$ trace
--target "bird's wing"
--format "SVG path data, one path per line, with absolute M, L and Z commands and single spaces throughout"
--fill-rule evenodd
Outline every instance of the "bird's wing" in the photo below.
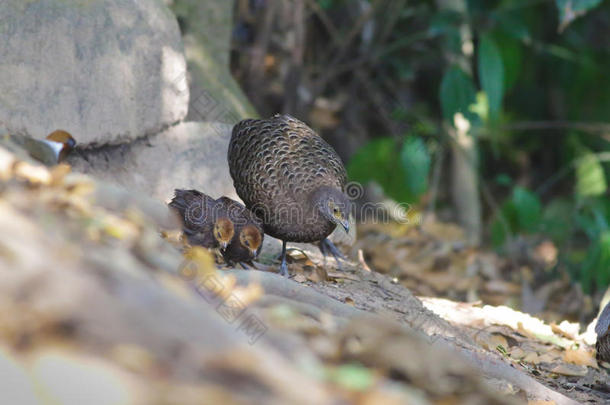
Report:
M 332 147 L 310 128 L 305 124 L 289 116 L 285 116 L 287 138 L 290 145 L 290 150 L 302 158 L 294 163 L 294 170 L 298 173 L 302 172 L 304 175 L 302 180 L 310 183 L 307 188 L 314 188 L 321 185 L 328 185 L 338 187 L 342 189 L 346 182 L 347 175 L 343 164 L 340 158 Z

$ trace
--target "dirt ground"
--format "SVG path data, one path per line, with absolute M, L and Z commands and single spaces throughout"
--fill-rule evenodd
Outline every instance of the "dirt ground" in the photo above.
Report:
M 502 404 L 523 403 L 540 404 L 609 403 L 608 371 L 595 362 L 592 336 L 575 319 L 594 316 L 595 309 L 568 279 L 545 276 L 554 249 L 542 240 L 518 259 L 518 268 L 494 253 L 464 246 L 459 228 L 431 220 L 420 227 L 360 224 L 357 243 L 343 248 L 349 258 L 339 269 L 331 258 L 325 262 L 315 247 L 307 245 L 290 253 L 290 280 L 268 271 L 217 269 L 211 254 L 200 248 L 185 248 L 176 229 L 179 224 L 164 204 L 72 171 L 64 165 L 46 169 L 13 150 L 0 148 L 0 325 L 0 397 L 0 403 L 81 404 L 85 394 L 101 403 L 158 404 L 249 403 L 288 404 Z M 537 317 L 511 309 L 538 305 Z M 273 271 L 278 264 L 264 260 L 261 266 Z

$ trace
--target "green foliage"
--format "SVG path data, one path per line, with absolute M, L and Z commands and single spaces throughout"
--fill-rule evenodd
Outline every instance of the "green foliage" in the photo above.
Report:
M 476 98 L 476 90 L 470 77 L 457 66 L 451 66 L 446 72 L 441 82 L 440 89 L 440 98 L 443 115 L 443 117 L 451 123 L 453 123 L 453 118 L 456 113 L 460 112 L 467 117 L 472 114 L 469 110 L 470 105 L 474 103 Z
M 492 224 L 491 234 L 493 244 L 498 247 L 505 243 L 509 234 L 524 233 L 531 233 L 540 229 L 542 216 L 542 206 L 540 200 L 537 195 L 522 187 L 516 186 L 513 190 L 511 198 L 504 202 L 496 218 Z
M 552 200 L 544 207 L 540 229 L 542 233 L 549 236 L 553 241 L 559 245 L 562 245 L 568 241 L 573 231 L 572 217 L 574 216 L 575 209 L 574 204 L 571 199 L 563 197 L 559 197 Z
M 576 194 L 581 197 L 598 196 L 604 194 L 607 189 L 607 184 L 603 168 L 597 156 L 591 152 L 587 152 L 577 161 L 576 174 Z
M 376 139 L 358 151 L 349 164 L 349 175 L 360 181 L 376 180 L 390 196 L 400 201 L 412 202 L 427 191 L 431 155 L 426 147 L 434 136 L 439 143 L 451 141 L 439 129 L 426 132 L 425 138 L 414 128 L 421 122 L 432 122 L 432 128 L 443 128 L 454 123 L 455 113 L 461 113 L 470 123 L 468 135 L 474 138 L 480 179 L 501 203 L 498 209 L 485 207 L 485 220 L 490 220 L 489 236 L 494 246 L 501 247 L 514 235 L 530 235 L 550 238 L 559 248 L 560 266 L 565 266 L 588 289 L 602 288 L 610 282 L 610 200 L 607 177 L 610 173 L 610 166 L 600 154 L 610 150 L 610 142 L 599 135 L 609 131 L 591 130 L 579 123 L 607 124 L 610 119 L 610 83 L 607 72 L 610 61 L 610 46 L 605 17 L 610 11 L 610 3 L 599 0 L 557 0 L 550 2 L 519 0 L 467 0 L 440 4 L 417 0 L 406 3 L 403 13 L 394 13 L 397 21 L 389 42 L 390 51 L 380 50 L 380 64 L 376 66 L 374 79 L 393 99 L 408 100 L 407 107 L 389 109 L 393 120 L 410 125 L 409 137 Z M 338 0 L 319 0 L 319 4 L 340 4 Z M 370 51 L 378 51 L 384 44 L 375 43 Z M 418 38 L 406 43 L 403 38 Z M 580 124 L 570 129 L 572 121 Z
M 583 15 L 590 10 L 598 6 L 603 0 L 556 0 L 556 5 L 559 11 L 560 26 L 564 28 L 573 21 L 576 17 Z
M 334 6 L 335 1 L 331 0 L 317 0 L 318 3 L 321 8 L 327 10 L 325 9 L 329 9 Z
M 591 243 L 584 261 L 581 268 L 577 273 L 577 277 L 581 283 L 585 292 L 590 292 L 592 288 L 593 284 L 604 286 L 610 284 L 610 230 L 605 230 L 600 232 L 597 238 Z
M 420 137 L 410 136 L 405 138 L 400 154 L 401 168 L 405 174 L 407 191 L 413 195 L 418 196 L 427 191 L 428 183 L 428 176 L 430 169 L 431 160 L 424 143 Z
M 478 67 L 482 89 L 486 93 L 489 105 L 489 117 L 493 120 L 497 119 L 500 111 L 504 90 L 504 69 L 501 54 L 495 42 L 490 36 L 484 35 L 481 39 L 479 46 L 478 59 Z
M 375 379 L 371 370 L 357 363 L 341 365 L 335 368 L 329 369 L 326 376 L 329 380 L 333 381 L 348 390 L 363 391 L 370 388 Z
M 533 232 L 537 230 L 539 226 L 541 217 L 542 207 L 540 200 L 537 195 L 522 187 L 515 187 L 513 191 L 512 202 L 515 208 L 517 221 L 517 226 L 527 232 Z
M 391 197 L 400 202 L 413 202 L 427 190 L 428 179 L 430 168 L 430 156 L 426 146 L 422 139 L 416 136 L 406 136 L 400 146 L 395 138 L 388 137 L 376 139 L 363 146 L 351 159 L 347 167 L 349 178 L 362 183 L 374 181 L 381 185 L 386 193 Z
M 503 62 L 504 80 L 503 86 L 506 91 L 510 90 L 516 83 L 521 71 L 523 54 L 522 47 L 519 41 L 507 35 L 497 35 L 496 43 L 499 43 L 503 46 L 499 47 L 501 58 Z

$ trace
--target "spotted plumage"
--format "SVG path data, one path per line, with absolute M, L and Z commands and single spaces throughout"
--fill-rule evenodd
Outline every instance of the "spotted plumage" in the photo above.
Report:
M 304 123 L 287 115 L 276 115 L 268 119 L 249 119 L 239 122 L 233 130 L 228 152 L 229 169 L 237 192 L 248 208 L 262 220 L 265 233 L 284 241 L 301 242 L 311 242 L 324 241 L 338 224 L 348 228 L 350 203 L 343 191 L 346 183 L 346 171 L 339 157 L 333 148 Z M 284 260 L 281 271 L 285 272 Z
M 216 203 L 214 199 L 196 190 L 190 190 L 176 189 L 175 194 L 169 205 L 172 208 L 177 212 L 181 219 L 183 224 L 183 232 L 190 244 L 201 246 L 208 248 L 218 248 L 220 244 L 213 232 L 215 220 L 214 210 Z
M 610 303 L 608 303 L 603 310 L 598 319 L 595 329 L 597 335 L 596 348 L 597 352 L 596 356 L 598 361 L 603 361 L 610 364 Z
M 208 248 L 220 248 L 220 252 L 227 263 L 250 263 L 260 252 L 264 235 L 263 234 L 261 221 L 241 204 L 227 197 L 221 197 L 216 200 L 196 190 L 182 190 L 178 189 L 169 205 L 177 211 L 183 222 L 183 232 L 187 237 L 190 244 L 202 246 Z

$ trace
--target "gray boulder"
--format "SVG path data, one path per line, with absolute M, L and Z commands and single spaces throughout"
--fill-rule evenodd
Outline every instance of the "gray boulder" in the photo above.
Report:
M 226 159 L 231 130 L 231 125 L 219 123 L 209 123 L 192 122 L 179 124 L 161 133 L 123 145 L 108 146 L 89 150 L 77 149 L 67 160 L 74 170 L 90 174 L 97 178 L 118 184 L 136 193 L 152 196 L 166 202 L 172 197 L 175 188 L 195 188 L 216 198 L 225 195 L 236 198 L 235 192 Z
M 63 129 L 73 134 L 79 144 L 106 144 L 130 140 L 143 135 L 158 132 L 183 119 L 188 112 L 189 92 L 187 82 L 186 67 L 179 27 L 173 14 L 161 0 L 126 1 L 122 0 L 41 0 L 37 1 L 1 0 L 0 5 L 0 126 L 14 134 L 28 135 L 39 139 L 56 129 Z
M 181 22 L 185 51 L 188 67 L 190 82 L 190 97 L 188 121 L 216 121 L 234 124 L 241 119 L 246 118 L 257 117 L 257 113 L 231 75 L 229 70 L 230 48 L 234 1 L 173 0 L 171 5 L 172 9 Z

